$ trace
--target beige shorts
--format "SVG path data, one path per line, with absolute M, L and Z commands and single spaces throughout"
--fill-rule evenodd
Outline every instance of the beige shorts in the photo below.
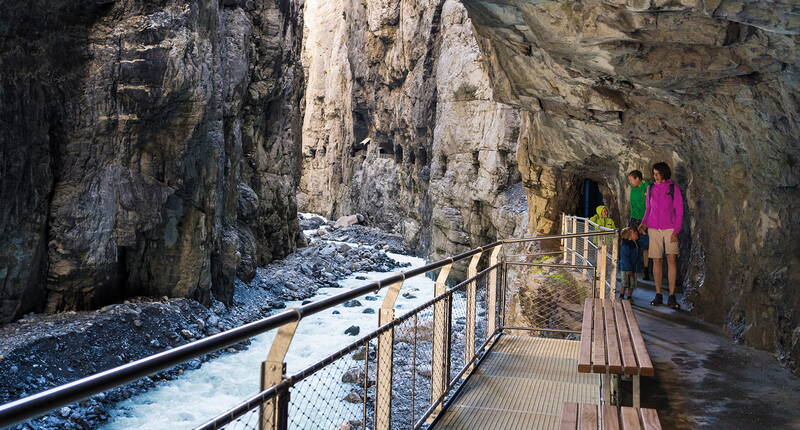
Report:
M 648 228 L 649 241 L 648 254 L 649 258 L 663 258 L 665 253 L 668 254 L 678 255 L 679 243 L 678 241 L 672 242 L 671 237 L 674 229 L 658 229 Z

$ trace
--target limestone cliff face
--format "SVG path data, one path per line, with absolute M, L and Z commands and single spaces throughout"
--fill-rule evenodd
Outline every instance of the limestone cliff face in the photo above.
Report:
M 230 299 L 234 276 L 251 277 L 255 266 L 285 254 L 294 247 L 298 230 L 294 197 L 299 146 L 299 106 L 303 76 L 298 67 L 302 1 L 153 1 L 99 0 L 83 2 L 37 1 L 5 2 L 0 21 L 0 122 L 0 201 L 0 321 L 7 321 L 29 310 L 86 309 L 134 295 Z
M 687 214 L 682 235 L 681 279 L 692 310 L 711 320 L 726 324 L 734 335 L 756 346 L 775 351 L 778 356 L 800 371 L 800 260 L 800 180 L 797 173 L 800 156 L 800 73 L 798 66 L 799 22 L 796 3 L 781 1 L 600 1 L 536 3 L 483 0 L 464 0 L 488 66 L 495 99 L 523 110 L 518 159 L 529 198 L 530 229 L 552 232 L 562 211 L 572 212 L 579 182 L 585 177 L 599 181 L 618 218 L 627 216 L 625 172 L 637 168 L 647 172 L 654 161 L 666 161 L 673 166 L 674 178 L 685 191 Z
M 303 60 L 307 78 L 303 132 L 303 166 L 299 203 L 302 209 L 334 216 L 362 212 L 371 223 L 398 231 L 421 251 L 438 256 L 449 255 L 497 238 L 524 232 L 526 220 L 524 194 L 520 188 L 515 156 L 520 123 L 517 109 L 494 102 L 484 64 L 462 4 L 456 0 L 399 1 L 310 1 L 306 3 Z

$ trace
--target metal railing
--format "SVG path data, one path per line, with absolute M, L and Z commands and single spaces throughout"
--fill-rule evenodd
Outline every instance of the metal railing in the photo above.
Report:
M 562 214 L 561 219 L 561 232 L 565 235 L 590 232 L 608 232 L 607 236 L 603 238 L 593 238 L 587 237 L 581 238 L 574 236 L 570 238 L 561 239 L 562 258 L 564 262 L 571 261 L 573 265 L 578 261 L 597 261 L 599 275 L 604 281 L 601 286 L 600 297 L 606 298 L 615 296 L 618 270 L 619 242 L 620 244 L 619 230 L 601 226 L 591 221 L 587 218 Z M 596 259 L 600 253 L 604 258 Z
M 599 286 L 605 290 L 605 276 L 602 272 L 606 260 L 604 238 L 617 233 L 603 230 L 500 241 L 313 302 L 213 336 L 203 339 L 0 406 L 0 427 L 22 421 L 214 351 L 222 349 L 274 329 L 278 330 L 261 372 L 262 391 L 199 427 L 203 429 L 358 428 L 419 428 L 431 423 L 437 418 L 496 340 L 504 331 L 521 329 L 574 336 L 576 332 L 573 322 L 582 320 L 569 307 L 588 294 L 596 296 Z M 292 375 L 286 375 L 285 356 L 298 325 L 302 319 L 356 298 L 387 288 L 387 292 L 379 312 L 379 328 L 317 363 Z M 530 321 L 516 326 L 510 318 L 513 300 L 508 290 L 508 272 L 516 267 L 581 272 L 585 280 L 592 273 L 590 286 L 568 298 L 569 306 L 563 306 L 564 293 L 557 288 L 543 289 L 537 306 L 544 308 L 544 300 L 557 315 L 537 325 Z M 400 316 L 395 316 L 394 304 L 406 279 L 436 271 L 435 298 Z M 571 255 L 572 264 L 547 261 L 513 261 L 500 251 L 520 245 L 558 241 L 573 243 L 556 254 Z M 449 288 L 447 282 L 453 264 L 468 260 L 467 279 Z M 575 240 L 590 242 L 600 237 L 597 253 L 576 252 Z M 525 258 L 543 258 L 557 253 L 528 254 Z M 560 274 L 550 274 L 554 282 L 561 282 Z

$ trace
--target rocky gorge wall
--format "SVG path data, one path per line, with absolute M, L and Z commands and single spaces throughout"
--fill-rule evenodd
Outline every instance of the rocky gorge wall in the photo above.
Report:
M 800 25 L 796 4 L 784 1 L 598 1 L 541 3 L 520 1 L 463 0 L 488 67 L 494 98 L 522 110 L 518 160 L 529 202 L 529 230 L 549 233 L 558 228 L 559 213 L 572 210 L 582 179 L 598 180 L 617 220 L 627 218 L 626 172 L 636 168 L 649 173 L 652 162 L 667 161 L 673 168 L 673 177 L 684 191 L 687 213 L 681 235 L 680 279 L 689 307 L 702 317 L 725 326 L 733 336 L 759 348 L 770 350 L 797 372 L 800 368 L 800 240 L 800 184 L 797 173 L 800 156 L 800 73 L 797 66 Z
M 234 277 L 252 278 L 256 267 L 291 252 L 298 239 L 295 194 L 300 146 L 299 104 L 304 79 L 299 64 L 303 1 L 283 0 L 250 1 L 102 0 L 83 2 L 38 1 L 5 3 L 0 18 L 0 178 L 0 323 L 30 311 L 87 309 L 136 295 L 231 299 Z
M 303 125 L 303 160 L 298 202 L 301 209 L 334 217 L 360 212 L 370 223 L 402 234 L 406 241 L 431 258 L 451 255 L 498 238 L 524 234 L 526 227 L 526 206 L 515 157 L 521 121 L 518 110 L 494 101 L 485 66 L 463 6 L 457 0 L 386 0 L 376 1 L 310 0 L 306 2 L 303 55 L 306 83 Z

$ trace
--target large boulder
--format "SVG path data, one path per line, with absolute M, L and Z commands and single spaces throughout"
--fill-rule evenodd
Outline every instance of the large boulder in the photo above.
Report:
M 334 226 L 335 228 L 339 228 L 346 227 L 354 225 L 359 224 L 363 221 L 363 216 L 359 214 L 352 214 L 354 215 L 349 215 L 338 218 Z

